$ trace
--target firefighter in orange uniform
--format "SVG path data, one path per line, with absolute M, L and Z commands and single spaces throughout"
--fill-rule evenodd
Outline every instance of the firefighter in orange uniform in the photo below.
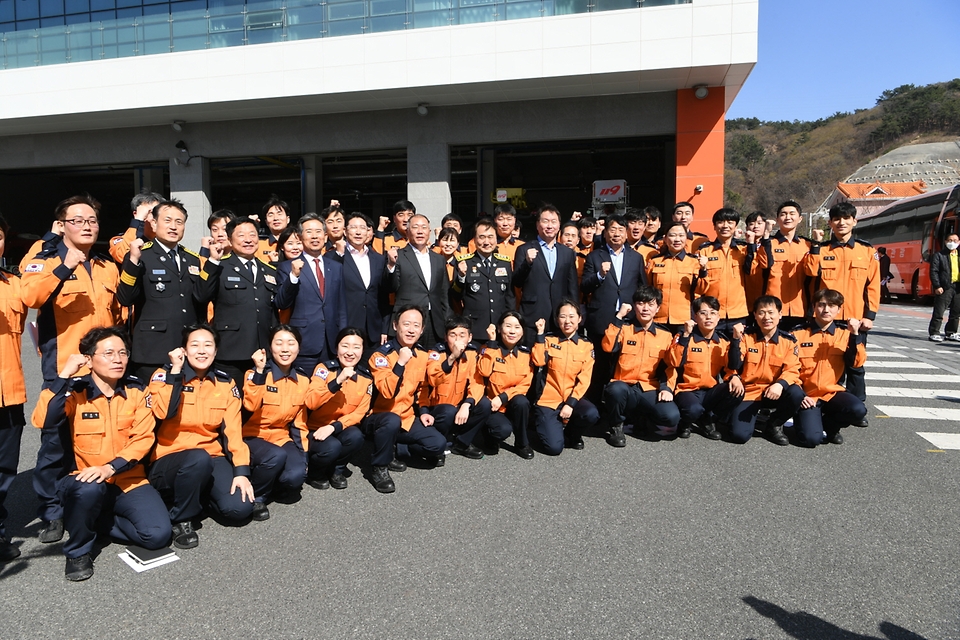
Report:
M 650 255 L 649 261 L 645 261 L 647 279 L 647 283 L 663 293 L 663 301 L 655 318 L 655 322 L 666 325 L 673 333 L 691 319 L 691 306 L 700 271 L 699 261 L 685 251 L 686 231 L 681 223 L 674 223 L 667 228 L 662 247 L 658 253 Z
M 699 258 L 700 270 L 697 289 L 698 294 L 717 298 L 721 306 L 720 320 L 717 329 L 728 337 L 733 326 L 737 324 L 745 324 L 749 318 L 746 297 L 746 277 L 750 269 L 746 246 L 734 237 L 741 216 L 734 210 L 725 208 L 717 211 L 712 218 L 717 237 L 715 241 L 702 243 L 699 248 Z
M 546 320 L 540 317 L 535 324 L 538 334 L 532 350 L 532 361 L 534 366 L 545 367 L 545 381 L 543 390 L 536 402 L 535 413 L 536 430 L 545 452 L 549 455 L 559 455 L 564 448 L 584 449 L 582 435 L 585 430 L 598 422 L 599 416 L 597 409 L 585 396 L 590 384 L 595 356 L 592 343 L 580 337 L 577 332 L 581 319 L 579 306 L 574 299 L 562 298 L 554 314 L 560 335 L 544 335 Z
M 161 422 L 156 430 L 157 444 L 152 454 L 149 479 L 168 504 L 174 545 L 182 549 L 197 547 L 199 540 L 192 521 L 200 516 L 204 502 L 227 520 L 240 523 L 252 514 L 256 488 L 263 490 L 266 478 L 254 478 L 252 484 L 249 447 L 243 442 L 241 418 L 241 393 L 229 375 L 213 367 L 220 336 L 209 324 L 199 323 L 184 328 L 184 346 L 170 353 L 171 364 L 157 371 L 151 379 L 149 387 L 154 415 Z
M 725 421 L 740 399 L 732 392 L 739 386 L 739 340 L 729 341 L 715 330 L 719 321 L 720 305 L 716 298 L 705 296 L 694 301 L 695 319 L 686 322 L 667 354 L 666 361 L 669 366 L 676 370 L 677 382 L 674 399 L 679 409 L 680 419 L 677 436 L 688 439 L 695 423 L 707 439 L 718 440 L 722 437 L 715 427 L 715 421 Z M 741 332 L 743 325 L 737 325 Z
M 672 223 L 679 223 L 683 225 L 686 233 L 685 249 L 687 253 L 694 254 L 698 253 L 700 246 L 710 240 L 706 235 L 699 232 L 690 231 L 690 226 L 692 223 L 694 215 L 694 207 L 692 203 L 688 202 L 678 202 L 673 206 L 672 219 Z
M 530 402 L 526 395 L 530 388 L 533 377 L 529 348 L 523 345 L 523 319 L 517 311 L 509 310 L 502 314 L 499 320 L 499 341 L 497 341 L 497 327 L 491 324 L 487 329 L 488 341 L 481 351 L 477 366 L 478 374 L 484 382 L 487 397 L 491 406 L 491 414 L 487 421 L 488 445 L 491 453 L 497 453 L 500 443 L 513 433 L 515 450 L 520 457 L 528 460 L 534 458 L 534 450 L 530 447 L 527 432 L 530 410 Z
M 116 264 L 92 253 L 99 231 L 99 215 L 100 203 L 88 195 L 70 197 L 57 205 L 54 217 L 63 223 L 64 235 L 62 242 L 44 246 L 40 253 L 25 263 L 21 280 L 21 297 L 26 306 L 37 309 L 38 341 L 41 354 L 41 370 L 45 384 L 51 384 L 63 369 L 69 356 L 78 352 L 80 339 L 92 328 L 117 325 L 120 320 L 120 308 L 115 296 L 120 278 Z M 56 482 L 62 471 L 62 450 L 57 429 L 41 430 L 41 442 L 32 481 L 39 500 L 38 515 L 44 524 L 39 536 L 41 543 L 59 542 L 63 535 L 62 512 L 56 492 Z
M 242 430 L 244 441 L 249 449 L 252 469 L 257 470 L 263 463 L 274 470 L 274 478 L 267 478 L 268 484 L 256 498 L 253 510 L 253 519 L 260 521 L 270 518 L 267 504 L 274 493 L 287 496 L 300 492 L 306 476 L 307 433 L 305 399 L 310 382 L 309 374 L 295 367 L 294 362 L 299 354 L 300 334 L 296 328 L 286 325 L 278 325 L 270 331 L 270 356 L 263 348 L 253 354 L 254 368 L 246 373 L 244 382 L 243 409 L 253 414 L 244 422 Z
M 740 404 L 732 412 L 730 438 L 737 443 L 745 443 L 751 438 L 761 415 L 766 425 L 765 431 L 768 438 L 777 445 L 784 446 L 790 443 L 783 431 L 783 424 L 797 412 L 804 395 L 799 383 L 800 366 L 796 339 L 793 335 L 779 329 L 782 305 L 779 299 L 771 296 L 761 296 L 754 303 L 754 318 L 756 325 L 733 337 L 740 338 L 740 358 L 739 385 L 743 391 Z M 732 389 L 736 383 L 735 378 L 730 385 Z
M 394 230 L 388 234 L 382 228 L 375 232 L 372 248 L 379 253 L 385 256 L 389 250 L 394 248 L 398 250 L 406 246 L 408 242 L 407 237 L 407 224 L 409 220 L 416 212 L 416 208 L 411 201 L 402 200 L 395 203 L 393 215 Z M 381 216 L 381 225 L 388 219 Z
M 673 342 L 673 336 L 665 327 L 655 324 L 654 319 L 662 301 L 662 292 L 652 287 L 643 284 L 632 296 L 632 305 L 624 303 L 602 337 L 602 348 L 618 357 L 613 379 L 604 389 L 600 420 L 608 431 L 607 442 L 615 447 L 625 447 L 626 441 L 623 430 L 624 422 L 630 420 L 638 432 L 644 418 L 649 418 L 656 427 L 676 428 L 681 414 L 673 400 L 673 390 L 676 386 L 675 369 L 673 378 L 668 377 L 668 370 L 664 359 Z
M 276 264 L 279 260 L 279 254 L 281 247 L 278 246 L 278 239 L 280 235 L 290 224 L 289 205 L 275 194 L 262 206 L 263 228 L 259 231 L 258 246 L 256 257 L 266 264 Z
M 122 264 L 133 242 L 138 239 L 149 241 L 155 237 L 155 218 L 149 215 L 153 210 L 155 206 L 164 200 L 162 195 L 143 190 L 131 200 L 132 217 L 129 226 L 123 234 L 110 238 L 108 250 L 110 255 L 118 264 Z
M 11 543 L 4 528 L 7 511 L 4 506 L 5 498 L 16 476 L 20 455 L 20 443 L 25 422 L 24 407 L 26 400 L 26 390 L 21 355 L 21 341 L 28 310 L 21 300 L 20 279 L 17 275 L 8 271 L 0 271 L 0 563 L 12 560 L 20 555 L 20 549 Z M 0 215 L 0 257 L 4 254 L 5 242 L 9 227 L 4 218 Z
M 405 305 L 397 309 L 394 324 L 396 337 L 377 348 L 368 360 L 378 396 L 373 405 L 372 414 L 362 422 L 364 431 L 372 437 L 374 445 L 372 481 L 378 492 L 387 493 L 395 491 L 395 485 L 388 471 L 404 471 L 407 464 L 394 459 L 394 447 L 402 454 L 404 449 L 436 466 L 443 466 L 446 438 L 433 426 L 435 418 L 419 406 L 419 399 L 425 383 L 428 354 L 417 343 L 423 331 L 423 311 L 414 305 Z
M 147 480 L 142 462 L 148 455 L 155 441 L 153 429 L 155 424 L 144 382 L 137 378 L 125 377 L 129 356 L 130 342 L 122 330 L 110 327 L 93 329 L 80 340 L 79 353 L 69 357 L 57 380 L 41 392 L 32 420 L 46 428 L 59 428 L 64 446 L 64 477 L 58 482 L 58 492 L 63 505 L 65 526 L 70 535 L 62 547 L 66 558 L 65 577 L 71 581 L 85 580 L 93 575 L 93 554 L 101 514 L 112 514 L 111 536 L 123 542 L 157 550 L 169 543 L 171 532 L 166 509 L 160 496 Z M 92 372 L 82 377 L 72 377 L 83 368 Z
M 829 223 L 833 236 L 831 242 L 814 244 L 805 259 L 805 274 L 818 277 L 814 289 L 829 288 L 840 292 L 844 299 L 837 318 L 841 320 L 858 319 L 864 333 L 872 329 L 880 303 L 880 280 L 879 255 L 868 242 L 854 238 L 853 232 L 857 223 L 855 206 L 846 201 L 829 208 Z M 862 365 L 848 366 L 846 381 L 847 390 L 863 402 L 866 398 L 865 372 Z M 855 426 L 864 427 L 869 426 L 865 415 Z
M 347 488 L 346 466 L 352 455 L 363 446 L 364 437 L 359 425 L 370 409 L 373 389 L 373 379 L 363 361 L 365 340 L 361 331 L 354 327 L 346 327 L 337 335 L 337 359 L 318 364 L 312 376 L 305 402 L 310 412 L 307 425 L 310 432 L 309 443 L 310 485 L 319 489 L 333 488 L 343 489 Z
M 445 327 L 446 344 L 437 344 L 429 353 L 426 379 L 430 386 L 429 396 L 422 403 L 434 418 L 434 426 L 451 444 L 450 449 L 452 453 L 472 459 L 482 459 L 483 453 L 473 442 L 491 413 L 490 402 L 484 396 L 484 384 L 477 374 L 477 348 L 472 342 L 471 322 L 461 315 L 447 319 Z
M 794 332 L 799 345 L 800 377 L 805 395 L 796 419 L 795 427 L 799 444 L 810 448 L 822 443 L 842 444 L 843 440 L 840 430 L 849 425 L 856 424 L 866 416 L 866 405 L 840 384 L 846 370 L 848 375 L 851 367 L 862 367 L 866 360 L 866 336 L 861 330 L 863 325 L 857 318 L 849 318 L 845 327 L 835 321 L 844 305 L 846 298 L 838 291 L 826 289 L 817 291 L 813 297 L 814 317 Z
M 783 305 L 783 318 L 781 327 L 786 330 L 791 330 L 803 321 L 809 309 L 808 294 L 806 287 L 807 274 L 804 269 L 804 259 L 811 249 L 811 241 L 796 234 L 802 216 L 800 204 L 794 201 L 787 201 L 778 206 L 777 217 L 778 231 L 771 237 L 762 237 L 761 248 L 756 257 L 758 267 L 763 270 L 769 270 L 766 293 L 780 299 Z

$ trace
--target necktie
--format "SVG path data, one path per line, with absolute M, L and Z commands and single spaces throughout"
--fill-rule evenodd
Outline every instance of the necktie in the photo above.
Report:
M 325 292 L 325 281 L 323 273 L 320 266 L 320 258 L 314 258 L 317 279 L 320 296 L 324 298 Z
M 254 282 L 256 279 L 256 271 L 253 259 L 246 261 L 245 266 L 247 270 L 251 275 L 251 278 Z
M 179 269 L 178 254 L 176 249 L 174 249 L 169 252 L 169 257 L 172 263 L 173 268 L 179 273 Z

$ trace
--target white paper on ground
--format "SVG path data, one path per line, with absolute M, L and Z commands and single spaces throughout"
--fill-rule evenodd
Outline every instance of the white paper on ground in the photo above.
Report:
M 144 565 L 138 562 L 125 551 L 124 551 L 117 554 L 119 558 L 125 562 L 129 566 L 139 573 L 167 564 L 180 559 L 178 556 L 174 555 L 159 561 L 152 563 L 148 565 Z

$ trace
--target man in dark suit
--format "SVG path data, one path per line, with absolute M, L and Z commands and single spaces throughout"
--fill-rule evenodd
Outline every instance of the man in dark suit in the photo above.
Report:
M 515 255 L 513 285 L 521 289 L 520 308 L 525 324 L 524 340 L 526 345 L 532 345 L 536 337 L 536 320 L 545 319 L 550 327 L 556 330 L 554 315 L 556 306 L 562 298 L 579 299 L 575 252 L 556 241 L 560 228 L 560 218 L 558 210 L 552 205 L 545 205 L 540 211 L 537 221 L 538 237 L 518 248 Z
M 159 202 L 147 216 L 148 224 L 155 230 L 155 238 L 149 242 L 139 239 L 133 241 L 123 262 L 116 298 L 123 306 L 133 306 L 132 359 L 128 366 L 128 372 L 148 381 L 155 370 L 169 362 L 169 352 L 181 345 L 183 327 L 206 319 L 207 305 L 215 295 L 220 273 L 221 248 L 211 246 L 210 257 L 201 269 L 199 256 L 179 245 L 184 235 L 187 212 L 178 200 Z
M 485 336 L 487 327 L 492 324 L 496 325 L 501 315 L 507 310 L 516 309 L 514 291 L 512 285 L 511 257 L 497 252 L 497 236 L 494 222 L 486 217 L 475 224 L 475 240 L 476 252 L 457 257 L 457 270 L 454 276 L 453 289 L 457 298 L 462 300 L 464 317 L 470 319 L 473 336 Z
M 448 297 L 449 286 L 445 258 L 429 249 L 430 226 L 429 221 L 424 215 L 416 214 L 410 218 L 407 225 L 408 245 L 400 249 L 391 248 L 386 253 L 388 290 L 396 294 L 394 306 L 398 308 L 414 304 L 425 311 L 424 323 L 421 344 L 431 346 L 445 340 L 443 333 L 446 319 L 450 316 Z
M 343 284 L 347 305 L 347 325 L 362 329 L 365 335 L 366 348 L 386 343 L 391 311 L 383 278 L 386 262 L 384 256 L 374 251 L 366 244 L 366 240 L 373 227 L 373 221 L 365 214 L 354 212 L 347 217 L 344 237 L 346 242 L 343 258 Z
M 590 297 L 586 309 L 586 326 L 588 337 L 597 348 L 591 385 L 587 395 L 593 400 L 600 401 L 604 385 L 610 380 L 616 361 L 615 357 L 599 348 L 605 331 L 624 303 L 630 304 L 638 287 L 646 283 L 644 260 L 638 252 L 626 245 L 627 237 L 627 223 L 622 215 L 607 216 L 603 235 L 604 244 L 595 248 L 587 257 L 584 267 L 580 290 Z
M 326 240 L 324 221 L 316 214 L 310 213 L 298 220 L 303 244 L 303 254 L 295 259 L 278 264 L 279 283 L 276 301 L 277 309 L 292 309 L 289 324 L 299 330 L 301 335 L 300 352 L 294 364 L 310 374 L 320 361 L 331 359 L 336 352 L 336 336 L 347 324 L 347 302 L 343 285 L 343 266 L 339 257 L 335 253 L 324 255 Z
M 242 388 L 243 376 L 247 369 L 252 368 L 252 354 L 259 349 L 269 349 L 269 330 L 278 322 L 273 300 L 277 289 L 277 272 L 274 267 L 256 258 L 259 245 L 257 224 L 251 218 L 241 217 L 228 222 L 226 230 L 233 251 L 220 262 L 222 267 L 214 300 L 213 325 L 220 334 L 221 341 L 217 354 L 217 361 L 221 368 L 233 378 L 238 387 Z

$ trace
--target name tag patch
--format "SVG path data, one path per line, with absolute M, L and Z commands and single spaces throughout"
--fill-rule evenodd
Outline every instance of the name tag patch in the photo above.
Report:
M 83 412 L 82 415 L 82 419 L 98 419 L 101 417 L 100 416 L 99 412 Z
M 200 274 L 200 270 L 199 266 L 195 265 L 189 265 L 188 268 L 188 273 L 191 275 L 198 275 Z
M 496 268 L 494 276 L 507 276 L 507 272 L 505 267 Z
M 274 386 L 269 386 L 269 384 L 266 388 L 267 391 L 269 392 L 276 393 L 278 392 L 278 388 Z
M 276 280 L 274 276 L 265 274 L 264 279 L 267 283 L 276 285 Z
M 805 343 L 801 343 L 800 347 L 813 347 L 815 343 L 811 342 L 807 342 Z

